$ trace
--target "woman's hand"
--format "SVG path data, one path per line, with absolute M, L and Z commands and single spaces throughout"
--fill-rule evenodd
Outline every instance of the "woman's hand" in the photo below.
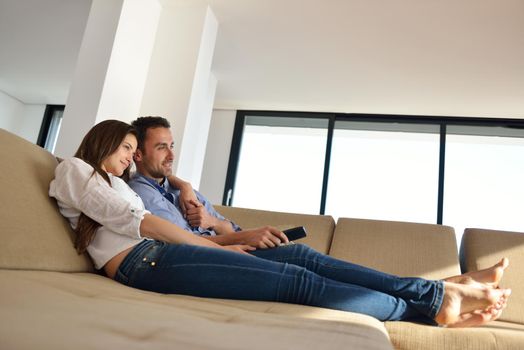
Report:
M 246 254 L 251 255 L 247 252 L 256 250 L 256 248 L 248 245 L 225 245 L 227 246 L 222 246 L 222 248 L 228 250 L 243 254 Z
M 171 174 L 168 178 L 170 185 L 180 190 L 179 201 L 179 205 L 185 217 L 187 209 L 195 207 L 195 203 L 200 203 L 198 200 L 196 195 L 190 183 L 182 180 Z

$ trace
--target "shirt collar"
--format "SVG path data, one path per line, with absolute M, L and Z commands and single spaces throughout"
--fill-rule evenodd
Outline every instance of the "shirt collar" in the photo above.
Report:
M 162 189 L 167 189 L 169 182 L 168 182 L 166 177 L 164 177 L 162 181 L 159 183 L 154 179 L 146 176 L 138 172 L 136 172 L 135 176 L 139 177 L 145 180 L 156 188 L 159 187 L 164 188 Z

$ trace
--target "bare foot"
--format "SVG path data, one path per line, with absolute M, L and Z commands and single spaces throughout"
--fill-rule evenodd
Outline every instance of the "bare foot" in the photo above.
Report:
M 488 311 L 481 311 L 477 310 L 472 312 L 463 314 L 459 316 L 458 320 L 454 323 L 446 325 L 447 328 L 458 328 L 480 326 L 486 324 L 499 318 L 503 310 L 497 310 L 496 312 Z
M 511 293 L 511 289 L 495 289 L 484 286 L 480 284 L 470 285 L 459 284 L 450 282 L 444 282 L 444 298 L 440 309 L 434 320 L 440 325 L 467 324 L 475 322 L 486 318 L 484 314 L 488 313 L 492 314 L 492 310 L 501 310 L 504 304 Z
M 496 304 L 496 305 L 485 310 L 479 310 L 464 314 L 460 315 L 456 323 L 445 325 L 449 328 L 470 327 L 483 325 L 487 323 L 498 319 L 501 315 L 503 310 L 507 304 L 507 298 L 508 297 L 504 296 L 501 301 Z
M 464 274 L 459 276 L 455 276 L 447 278 L 444 281 L 456 283 L 467 284 L 472 284 L 473 282 L 477 282 L 486 284 L 494 288 L 497 288 L 504 274 L 504 270 L 508 267 L 509 263 L 509 258 L 503 258 L 496 264 L 488 268 L 482 270 L 470 272 Z

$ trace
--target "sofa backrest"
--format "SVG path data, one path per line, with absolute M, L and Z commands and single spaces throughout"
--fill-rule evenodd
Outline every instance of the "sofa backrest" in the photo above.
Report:
M 298 240 L 297 243 L 303 243 L 308 245 L 314 249 L 325 254 L 329 251 L 335 225 L 334 219 L 330 216 L 286 213 L 269 211 L 222 206 L 216 206 L 215 209 L 225 217 L 235 222 L 244 229 L 253 228 L 270 225 L 282 230 L 298 226 L 304 226 L 308 234 L 306 238 Z
M 501 258 L 505 257 L 509 258 L 510 263 L 504 274 L 500 286 L 512 288 L 512 292 L 507 307 L 502 314 L 500 320 L 524 324 L 524 284 L 523 271 L 518 268 L 524 266 L 524 233 L 492 230 L 467 228 L 462 237 L 461 250 L 460 254 L 462 267 L 464 271 L 474 271 L 486 268 L 498 262 Z
M 45 150 L 0 128 L 0 160 L 2 169 L 0 173 L 0 196 L 2 203 L 0 214 L 0 269 L 21 269 L 59 271 L 67 272 L 92 271 L 92 264 L 86 255 L 79 256 L 73 247 L 72 232 L 68 222 L 59 214 L 55 200 L 48 196 L 49 183 L 54 178 L 54 170 L 57 164 L 55 157 Z
M 337 223 L 330 252 L 332 256 L 386 272 L 402 276 L 413 276 L 431 279 L 439 279 L 460 274 L 460 269 L 454 229 L 450 227 L 438 225 L 388 221 L 340 218 Z

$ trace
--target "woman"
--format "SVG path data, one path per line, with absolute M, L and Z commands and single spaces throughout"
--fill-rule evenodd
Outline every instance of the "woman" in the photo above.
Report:
M 138 196 L 125 183 L 137 144 L 134 128 L 127 124 L 114 120 L 107 120 L 93 127 L 84 138 L 74 158 L 65 160 L 56 168 L 55 177 L 50 186 L 50 196 L 56 197 L 61 213 L 67 218 L 77 234 L 75 244 L 79 254 L 87 250 L 98 270 L 102 268 L 109 277 L 132 287 L 164 293 L 184 294 L 204 297 L 287 302 L 368 314 L 381 320 L 403 320 L 415 318 L 430 320 L 440 325 L 456 327 L 479 325 L 499 317 L 511 291 L 496 288 L 507 263 L 507 258 L 489 269 L 465 276 L 458 276 L 442 281 L 431 281 L 418 278 L 400 278 L 326 256 L 300 244 L 296 250 L 304 254 L 304 259 L 289 260 L 284 256 L 281 262 L 270 261 L 249 255 L 254 248 L 244 245 L 222 246 L 187 232 L 175 225 L 149 213 Z

